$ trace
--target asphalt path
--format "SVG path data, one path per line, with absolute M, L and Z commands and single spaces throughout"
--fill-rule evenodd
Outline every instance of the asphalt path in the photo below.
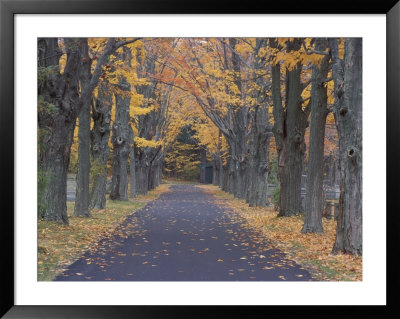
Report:
M 228 209 L 216 204 L 214 196 L 193 185 L 172 185 L 170 192 L 164 193 L 157 199 L 149 203 L 145 207 L 129 216 L 116 230 L 112 235 L 100 241 L 56 278 L 57 281 L 103 281 L 107 280 L 122 281 L 307 281 L 312 280 L 310 273 L 286 257 L 284 253 L 274 248 L 256 231 L 248 227 L 244 220 Z

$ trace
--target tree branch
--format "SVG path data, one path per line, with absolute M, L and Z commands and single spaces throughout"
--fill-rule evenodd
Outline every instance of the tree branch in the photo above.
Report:
M 307 50 L 307 49 L 304 42 L 302 44 L 305 51 L 307 55 L 316 54 L 322 55 L 326 55 L 328 56 L 330 55 L 329 52 L 327 52 L 311 49 L 313 50 Z

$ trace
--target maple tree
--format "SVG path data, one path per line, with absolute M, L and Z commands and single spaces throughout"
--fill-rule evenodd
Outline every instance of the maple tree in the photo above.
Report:
M 92 208 L 105 209 L 108 179 L 111 174 L 110 199 L 126 201 L 155 188 L 161 183 L 162 173 L 168 176 L 204 174 L 205 161 L 210 161 L 213 167 L 213 184 L 254 206 L 267 207 L 268 180 L 272 169 L 271 164 L 276 158 L 279 187 L 279 216 L 288 217 L 303 212 L 300 195 L 302 174 L 307 170 L 307 191 L 303 232 L 322 232 L 322 215 L 325 201 L 323 195 L 324 165 L 329 164 L 328 177 L 336 180 L 335 170 L 340 162 L 342 195 L 340 205 L 342 212 L 339 218 L 338 233 L 346 230 L 348 226 L 348 215 L 357 211 L 356 216 L 361 218 L 361 195 L 351 195 L 357 203 L 350 212 L 344 208 L 348 200 L 345 190 L 355 183 L 347 177 L 352 172 L 358 172 L 361 148 L 358 130 L 349 135 L 349 127 L 360 122 L 344 120 L 355 112 L 361 112 L 361 108 L 350 109 L 351 96 L 346 93 L 359 78 L 354 69 L 343 71 L 343 61 L 356 59 L 357 51 L 350 40 L 329 40 L 321 38 L 81 38 L 38 39 L 39 127 L 40 131 L 39 166 L 44 187 L 40 194 L 41 218 L 68 223 L 66 211 L 66 180 L 71 158 L 77 164 L 77 182 L 74 215 L 89 217 Z M 361 248 L 345 249 L 347 239 L 338 237 L 335 250 L 343 250 L 361 253 Z M 182 143 L 182 135 L 190 127 L 193 144 Z M 343 166 L 355 153 L 356 159 Z
M 70 154 L 76 120 L 81 108 L 88 103 L 103 71 L 103 67 L 110 54 L 122 46 L 137 41 L 137 39 L 123 39 L 109 38 L 102 54 L 98 57 L 96 66 L 88 81 L 80 81 L 81 73 L 88 61 L 87 52 L 88 43 L 87 38 L 65 38 L 63 41 L 65 45 L 63 50 L 59 43 L 59 38 L 38 38 L 38 70 L 43 75 L 38 77 L 38 121 L 39 127 L 45 134 L 42 141 L 47 146 L 40 148 L 39 166 L 47 181 L 43 188 L 41 199 L 43 209 L 41 214 L 45 219 L 68 223 L 68 219 L 66 207 L 66 185 Z M 67 55 L 65 67 L 61 71 L 60 64 L 60 56 Z

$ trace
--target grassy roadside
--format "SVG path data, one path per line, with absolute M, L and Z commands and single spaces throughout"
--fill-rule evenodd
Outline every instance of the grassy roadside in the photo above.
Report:
M 125 220 L 127 216 L 145 206 L 147 202 L 154 200 L 169 189 L 169 184 L 161 184 L 158 188 L 149 192 L 145 195 L 141 195 L 133 200 L 125 201 L 113 201 L 108 199 L 106 205 L 106 209 L 100 210 L 96 209 L 91 212 L 92 217 L 88 218 L 74 217 L 72 215 L 74 207 L 74 202 L 67 202 L 67 208 L 69 220 L 69 225 L 62 225 L 54 222 L 38 221 L 38 264 L 37 281 L 52 281 L 68 265 L 76 260 L 95 243 L 102 238 L 111 234 L 116 227 Z
M 245 219 L 250 227 L 258 229 L 271 244 L 284 252 L 292 259 L 301 265 L 311 273 L 315 280 L 324 281 L 362 281 L 362 257 L 358 257 L 344 254 L 332 255 L 331 252 L 335 239 L 336 229 L 336 221 L 323 218 L 324 234 L 302 234 L 301 229 L 304 223 L 304 219 L 303 215 L 299 215 L 291 217 L 276 217 L 277 213 L 271 208 L 249 207 L 245 200 L 235 199 L 232 195 L 221 190 L 216 186 L 212 185 L 200 185 L 205 191 L 212 194 L 216 197 L 218 204 L 231 208 L 240 216 Z

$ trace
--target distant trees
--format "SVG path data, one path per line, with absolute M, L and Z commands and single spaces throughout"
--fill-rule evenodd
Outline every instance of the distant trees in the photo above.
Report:
M 193 128 L 193 125 L 188 125 L 183 127 L 181 131 L 172 145 L 165 158 L 165 167 L 164 171 L 166 177 L 196 181 L 201 180 L 201 176 L 200 167 L 202 156 L 206 155 L 204 150 L 195 137 L 196 132 Z

